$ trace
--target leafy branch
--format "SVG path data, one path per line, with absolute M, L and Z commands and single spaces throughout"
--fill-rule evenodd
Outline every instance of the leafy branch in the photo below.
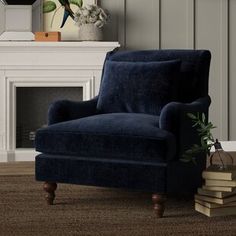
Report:
M 195 115 L 191 113 L 187 113 L 187 115 L 193 122 L 193 126 L 191 127 L 196 127 L 197 129 L 198 134 L 200 137 L 200 145 L 196 144 L 193 145 L 190 149 L 186 150 L 182 157 L 181 161 L 186 162 L 192 162 L 196 164 L 196 158 L 197 154 L 202 153 L 206 153 L 204 154 L 210 155 L 210 151 L 212 146 L 213 146 L 215 141 L 211 132 L 212 129 L 216 128 L 211 122 L 207 122 L 206 118 L 204 113 L 198 113 Z

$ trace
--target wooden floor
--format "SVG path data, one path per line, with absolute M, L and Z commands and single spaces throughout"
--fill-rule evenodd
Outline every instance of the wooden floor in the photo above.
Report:
M 35 170 L 34 166 L 34 162 L 9 162 L 7 163 L 0 163 L 0 176 L 9 176 L 26 175 L 34 175 Z

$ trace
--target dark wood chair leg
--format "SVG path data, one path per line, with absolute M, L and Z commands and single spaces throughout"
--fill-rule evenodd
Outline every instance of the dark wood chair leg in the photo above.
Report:
M 154 204 L 154 210 L 157 217 L 158 218 L 162 218 L 164 213 L 165 207 L 165 203 L 167 198 L 165 194 L 153 194 L 152 196 L 152 200 Z
M 55 198 L 55 190 L 57 189 L 57 185 L 58 184 L 54 183 L 45 182 L 43 186 L 44 191 L 48 193 L 46 194 L 45 198 L 46 200 L 48 205 L 53 205 L 53 202 Z

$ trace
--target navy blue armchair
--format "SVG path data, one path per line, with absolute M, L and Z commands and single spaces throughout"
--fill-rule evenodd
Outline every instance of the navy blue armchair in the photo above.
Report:
M 208 110 L 211 102 L 208 92 L 208 85 L 209 69 L 211 56 L 209 51 L 205 50 L 148 50 L 144 51 L 115 51 L 108 53 L 104 65 L 99 95 L 92 100 L 79 102 L 64 100 L 53 103 L 49 109 L 49 126 L 37 131 L 35 144 L 37 151 L 42 153 L 36 157 L 36 180 L 45 182 L 44 189 L 47 193 L 47 204 L 53 204 L 57 183 L 65 183 L 109 187 L 126 188 L 151 192 L 155 210 L 158 217 L 162 217 L 164 211 L 166 194 L 181 193 L 194 193 L 197 187 L 202 184 L 201 173 L 206 164 L 206 156 L 202 153 L 197 158 L 197 164 L 185 163 L 180 160 L 185 150 L 201 142 L 196 130 L 192 126 L 192 122 L 186 114 L 201 112 L 208 116 Z

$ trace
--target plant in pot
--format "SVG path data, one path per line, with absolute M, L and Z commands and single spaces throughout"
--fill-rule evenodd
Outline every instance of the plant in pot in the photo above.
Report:
M 221 143 L 217 140 L 219 139 L 214 139 L 213 135 L 212 134 L 212 129 L 216 128 L 211 122 L 207 122 L 206 118 L 204 114 L 205 113 L 197 113 L 196 115 L 192 113 L 187 113 L 188 117 L 193 120 L 193 127 L 197 128 L 198 135 L 200 136 L 200 144 L 194 144 L 190 149 L 186 150 L 182 157 L 181 161 L 186 162 L 191 162 L 196 163 L 196 158 L 197 154 L 202 153 L 204 153 L 209 156 L 210 166 L 211 166 L 219 170 L 223 170 L 229 168 L 233 165 L 233 159 L 231 155 L 223 150 Z M 214 145 L 215 150 L 216 151 L 211 154 L 211 150 Z
M 107 10 L 105 10 L 100 7 L 96 5 L 86 5 L 88 6 L 81 7 L 75 14 L 75 19 L 74 19 L 76 23 L 79 27 L 79 40 L 88 41 L 97 41 L 102 40 L 102 30 L 103 26 L 107 23 L 110 17 L 110 16 Z

